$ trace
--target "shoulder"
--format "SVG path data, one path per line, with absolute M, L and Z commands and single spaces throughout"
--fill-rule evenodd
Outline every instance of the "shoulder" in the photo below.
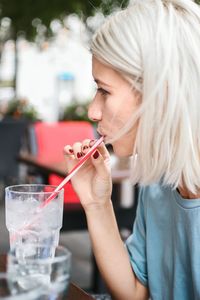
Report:
M 163 186 L 161 183 L 157 183 L 147 186 L 139 186 L 139 202 L 141 202 L 144 204 L 142 205 L 147 205 L 148 202 L 152 202 L 156 201 L 157 204 L 158 202 L 167 199 L 165 198 L 169 198 L 172 192 L 171 188 L 167 186 Z
M 157 197 L 158 195 L 162 195 L 167 193 L 169 192 L 169 188 L 165 186 L 164 186 L 160 183 L 156 183 L 151 185 L 145 186 L 140 185 L 139 188 L 139 195 L 152 197 L 153 198 Z

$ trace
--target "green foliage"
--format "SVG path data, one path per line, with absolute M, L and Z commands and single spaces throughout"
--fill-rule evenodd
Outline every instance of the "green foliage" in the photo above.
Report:
M 127 2 L 127 0 L 122 1 L 116 0 L 110 1 L 112 0 L 91 0 L 87 1 L 83 0 L 75 0 L 71 1 L 63 0 L 18 0 L 20 1 L 12 0 L 0 0 L 0 19 L 4 17 L 9 17 L 12 22 L 12 28 L 11 37 L 16 39 L 18 33 L 23 32 L 25 33 L 27 39 L 31 39 L 35 36 L 36 32 L 36 28 L 32 25 L 32 21 L 37 18 L 41 20 L 42 24 L 49 28 L 50 22 L 55 18 L 62 19 L 62 17 L 67 15 L 71 13 L 76 13 L 80 15 L 83 19 L 88 16 L 93 15 L 95 11 L 100 10 L 104 13 L 110 13 L 113 7 L 120 6 L 124 6 Z
M 65 0 L 18 0 L 20 1 L 12 0 L 0 0 L 0 19 L 4 17 L 9 17 L 12 21 L 12 28 L 11 37 L 16 39 L 18 33 L 23 32 L 25 33 L 27 39 L 31 39 L 35 36 L 36 32 L 36 28 L 32 25 L 32 21 L 37 18 L 47 27 L 47 36 L 50 32 L 49 27 L 51 21 L 56 18 L 61 19 L 65 16 L 71 13 L 77 13 L 84 19 L 92 15 L 97 11 L 102 11 L 102 13 L 106 15 L 109 14 L 117 7 L 123 8 L 128 4 L 128 0 L 73 0 L 69 1 Z M 194 1 L 198 4 L 200 4 L 200 0 Z
M 72 120 L 83 121 L 87 121 L 91 122 L 91 119 L 90 121 L 87 114 L 88 110 L 88 107 L 89 103 L 84 103 L 86 104 L 74 104 L 68 105 L 64 111 L 64 112 L 62 116 L 61 120 Z
M 34 107 L 28 103 L 28 101 L 24 99 L 14 99 L 10 101 L 9 101 L 7 106 L 5 109 L 5 105 L 3 111 L 0 110 L 2 112 L 2 116 L 3 118 L 7 117 L 11 117 L 15 119 L 22 119 L 20 118 L 26 119 L 31 121 L 35 121 L 39 119 L 38 116 L 38 114 Z

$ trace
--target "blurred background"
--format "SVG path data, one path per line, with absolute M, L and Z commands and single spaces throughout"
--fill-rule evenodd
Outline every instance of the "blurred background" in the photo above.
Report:
M 12 0 L 0 0 L 0 108 L 1 106 L 0 115 L 2 119 L 6 111 L 8 102 L 12 100 L 20 100 L 28 106 L 27 109 L 32 111 L 32 117 L 47 121 L 56 121 L 70 116 L 65 116 L 64 112 L 72 105 L 71 112 L 75 110 L 74 105 L 85 105 L 92 97 L 94 93 L 94 86 L 91 75 L 91 56 L 89 51 L 91 36 L 108 14 L 126 5 L 127 1 L 107 0 L 102 1 L 96 0 L 89 1 L 81 0 L 68 1 L 60 0 L 22 0 L 18 1 Z M 78 117 L 80 118 L 81 110 L 77 110 Z
M 88 104 L 94 96 L 95 88 L 91 72 L 91 63 L 90 42 L 93 34 L 109 14 L 128 5 L 126 0 L 88 0 L 75 0 L 71 1 L 61 0 L 0 0 L 0 137 L 1 141 L 0 152 L 0 253 L 6 253 L 9 248 L 8 234 L 5 223 L 5 214 L 4 189 L 7 185 L 23 183 L 49 183 L 49 173 L 41 173 L 42 168 L 36 170 L 19 162 L 18 157 L 22 150 L 28 151 L 32 154 L 36 154 L 38 146 L 36 136 L 38 128 L 38 123 L 47 126 L 52 123 L 52 128 L 69 121 L 82 122 L 90 122 L 87 117 L 87 110 Z M 102 283 L 97 288 L 96 268 L 92 254 L 91 247 L 86 225 L 82 227 L 69 227 L 61 233 L 60 243 L 71 250 L 73 258 L 72 281 L 87 290 L 95 292 L 104 290 Z M 132 190 L 126 181 L 121 192 L 128 200 L 127 193 L 132 197 Z M 71 221 L 75 216 L 70 214 L 64 217 Z M 126 167 L 126 161 L 121 161 L 122 169 Z M 58 132 L 57 137 L 64 138 Z M 119 192 L 115 189 L 115 196 Z M 132 213 L 131 211 L 131 225 L 132 223 Z M 130 205 L 126 203 L 125 208 Z M 116 162 L 115 157 L 112 162 Z

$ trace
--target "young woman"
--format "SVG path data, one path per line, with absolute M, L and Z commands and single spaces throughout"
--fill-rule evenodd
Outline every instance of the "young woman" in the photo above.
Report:
M 72 182 L 85 211 L 94 253 L 100 270 L 114 299 L 123 300 L 146 299 L 150 296 L 154 300 L 183 300 L 200 299 L 200 60 L 199 56 L 200 42 L 200 7 L 191 0 L 137 0 L 130 3 L 128 8 L 112 15 L 95 34 L 91 46 L 93 57 L 93 77 L 98 86 L 96 95 L 89 108 L 88 116 L 98 124 L 98 132 L 104 136 L 105 143 L 112 143 L 115 154 L 122 157 L 133 156 L 132 173 L 133 184 L 137 182 L 141 184 L 137 214 L 132 234 L 124 245 L 119 234 L 110 197 L 112 188 L 109 155 L 104 144 L 101 144 L 93 155 L 73 178 Z M 73 145 L 66 145 L 65 151 L 68 170 L 72 168 L 91 145 L 91 141 L 86 139 L 82 143 L 78 142 Z

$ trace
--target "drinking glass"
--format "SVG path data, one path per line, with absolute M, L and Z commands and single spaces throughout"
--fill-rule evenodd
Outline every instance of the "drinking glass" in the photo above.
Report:
M 37 297 L 40 297 L 42 289 L 41 290 L 41 285 L 37 279 L 28 290 L 21 287 L 18 282 L 19 280 L 19 276 L 17 280 L 17 278 L 9 275 L 10 274 L 4 273 L 0 273 L 0 299 L 3 300 L 33 300 L 40 299 Z
M 15 250 L 15 252 L 19 251 L 30 253 L 31 249 L 31 245 L 45 245 L 44 250 L 39 253 L 45 257 L 54 257 L 55 248 L 58 244 L 59 240 L 59 233 L 62 225 L 63 211 L 63 189 L 59 191 L 54 199 L 47 203 L 45 202 L 55 189 L 55 186 L 37 184 L 33 185 L 27 184 L 25 185 L 18 185 L 6 187 L 5 191 L 6 209 L 6 226 L 9 232 L 10 242 L 10 247 L 11 251 Z
M 61 246 L 56 247 L 55 252 L 55 256 L 50 258 L 41 255 L 41 252 L 45 252 L 49 253 L 49 246 L 39 245 L 32 244 L 32 251 L 25 253 L 22 249 L 18 248 L 17 252 L 11 250 L 8 256 L 8 264 L 7 269 L 9 274 L 14 278 L 19 278 L 18 283 L 21 288 L 28 290 L 32 289 L 35 281 L 39 281 L 42 286 L 42 292 L 40 292 L 40 297 L 36 298 L 39 300 L 52 300 L 62 299 L 66 298 L 66 296 L 69 284 L 71 269 L 71 254 L 68 249 Z

